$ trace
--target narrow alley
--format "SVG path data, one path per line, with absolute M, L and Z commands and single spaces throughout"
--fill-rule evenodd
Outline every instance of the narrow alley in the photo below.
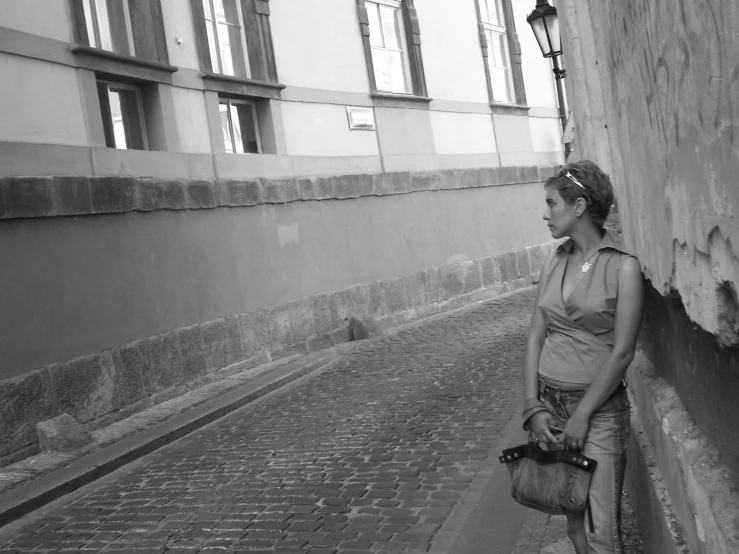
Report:
M 0 553 L 90 552 L 204 553 L 269 552 L 288 553 L 431 552 L 503 554 L 535 552 L 565 536 L 564 521 L 520 508 L 508 497 L 508 475 L 497 461 L 497 451 L 508 443 L 523 440 L 518 416 L 522 395 L 520 365 L 535 289 L 530 287 L 499 298 L 406 325 L 377 338 L 343 345 L 337 362 L 306 380 L 286 387 L 78 491 L 17 522 L 0 529 Z

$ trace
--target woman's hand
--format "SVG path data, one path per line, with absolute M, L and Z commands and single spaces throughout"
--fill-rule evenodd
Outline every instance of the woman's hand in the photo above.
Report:
M 568 421 L 562 433 L 556 439 L 559 444 L 563 444 L 570 448 L 580 450 L 584 447 L 590 424 L 590 418 L 576 411 Z
M 557 444 L 557 438 L 551 433 L 551 425 L 553 421 L 553 416 L 547 411 L 539 411 L 530 417 L 530 437 L 535 441 L 550 444 Z

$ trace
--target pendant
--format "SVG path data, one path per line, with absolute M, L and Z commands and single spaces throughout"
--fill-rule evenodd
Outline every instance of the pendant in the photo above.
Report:
M 590 263 L 586 261 L 581 267 L 581 271 L 584 273 L 588 272 L 591 266 L 591 264 Z

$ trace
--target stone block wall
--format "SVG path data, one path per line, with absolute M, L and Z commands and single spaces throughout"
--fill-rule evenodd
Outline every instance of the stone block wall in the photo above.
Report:
M 411 274 L 368 283 L 305 298 L 247 313 L 238 314 L 182 328 L 62 363 L 57 363 L 17 378 L 0 382 L 0 462 L 8 463 L 37 452 L 36 423 L 66 412 L 89 429 L 98 428 L 216 378 L 222 370 L 238 371 L 291 355 L 328 348 L 352 339 L 347 319 L 352 316 L 370 317 L 384 329 L 493 297 L 534 283 L 545 258 L 553 249 L 555 243 L 547 243 L 492 257 L 427 269 Z
M 433 268 L 411 259 L 402 266 L 419 270 L 373 281 L 357 278 L 360 284 L 300 298 L 274 305 L 266 298 L 261 308 L 237 314 L 222 308 L 217 319 L 187 315 L 188 326 L 154 325 L 156 336 L 130 328 L 127 320 L 106 319 L 106 325 L 115 327 L 111 336 L 136 337 L 131 342 L 108 340 L 100 350 L 79 348 L 68 360 L 63 355 L 26 368 L 10 362 L 0 368 L 10 377 L 0 381 L 0 465 L 35 453 L 39 449 L 34 424 L 67 412 L 88 429 L 100 427 L 222 376 L 224 372 L 245 370 L 271 360 L 330 347 L 352 339 L 348 318 L 355 315 L 375 320 L 382 329 L 484 299 L 533 283 L 553 242 L 506 252 L 495 236 L 457 238 L 436 256 L 447 262 Z M 72 227 L 93 232 L 116 220 L 118 232 L 126 232 L 130 225 L 151 225 L 162 220 L 162 212 L 212 210 L 198 225 L 210 226 L 230 209 L 223 216 L 253 218 L 252 208 L 270 204 L 269 209 L 288 211 L 314 209 L 304 202 L 337 201 L 326 205 L 332 210 L 343 210 L 353 202 L 367 202 L 367 197 L 382 197 L 415 210 L 403 217 L 418 218 L 440 217 L 417 207 L 429 207 L 429 193 L 491 199 L 526 207 L 526 236 L 545 236 L 529 230 L 540 225 L 534 218 L 532 184 L 541 183 L 559 168 L 530 166 L 350 175 L 334 175 L 213 181 L 119 177 L 0 177 L 0 222 L 21 239 L 61 229 L 54 221 L 78 222 Z M 20 246 L 19 264 L 31 258 L 38 271 L 69 270 L 62 257 L 48 265 L 40 262 L 34 248 Z M 81 299 L 89 303 L 90 309 L 76 313 L 77 325 L 96 319 L 96 297 L 61 299 L 58 307 Z M 115 286 L 136 295 L 137 288 L 149 285 L 135 280 L 141 273 L 135 272 Z M 449 224 L 464 216 L 467 199 L 446 209 Z M 237 300 L 254 294 L 248 281 L 238 282 L 233 297 Z M 197 245 L 183 239 L 176 248 L 193 249 L 200 264 L 209 262 Z M 87 247 L 91 257 L 117 237 L 111 234 Z M 504 250 L 496 255 L 476 259 L 461 253 L 469 251 Z M 351 249 L 335 253 L 340 256 L 355 256 L 351 240 L 340 247 Z M 35 311 L 52 308 L 36 300 L 26 305 Z M 490 202 L 491 215 L 511 207 Z M 68 338 L 83 345 L 85 337 L 75 330 Z M 345 263 L 321 271 L 353 271 Z M 138 258 L 129 262 L 148 271 L 146 264 Z M 18 283 L 17 291 L 32 292 L 32 288 Z M 299 273 L 303 268 L 295 262 L 288 270 Z M 268 249 L 262 265 L 273 264 Z M 135 242 L 125 255 L 137 256 Z M 501 193 L 483 188 L 510 187 Z M 178 297 L 174 295 L 162 305 L 163 310 Z M 173 256 L 166 250 L 157 250 L 157 256 Z M 229 272 L 233 267 L 217 265 L 216 269 Z M 237 247 L 232 255 L 245 255 Z M 103 288 L 94 294 L 107 294 Z M 511 229 L 500 230 L 510 236 Z

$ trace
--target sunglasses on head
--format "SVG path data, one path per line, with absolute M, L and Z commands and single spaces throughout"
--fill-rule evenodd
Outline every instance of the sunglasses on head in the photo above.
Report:
M 562 173 L 559 175 L 567 178 L 582 189 L 583 191 L 587 192 L 587 189 L 567 170 L 566 170 Z

